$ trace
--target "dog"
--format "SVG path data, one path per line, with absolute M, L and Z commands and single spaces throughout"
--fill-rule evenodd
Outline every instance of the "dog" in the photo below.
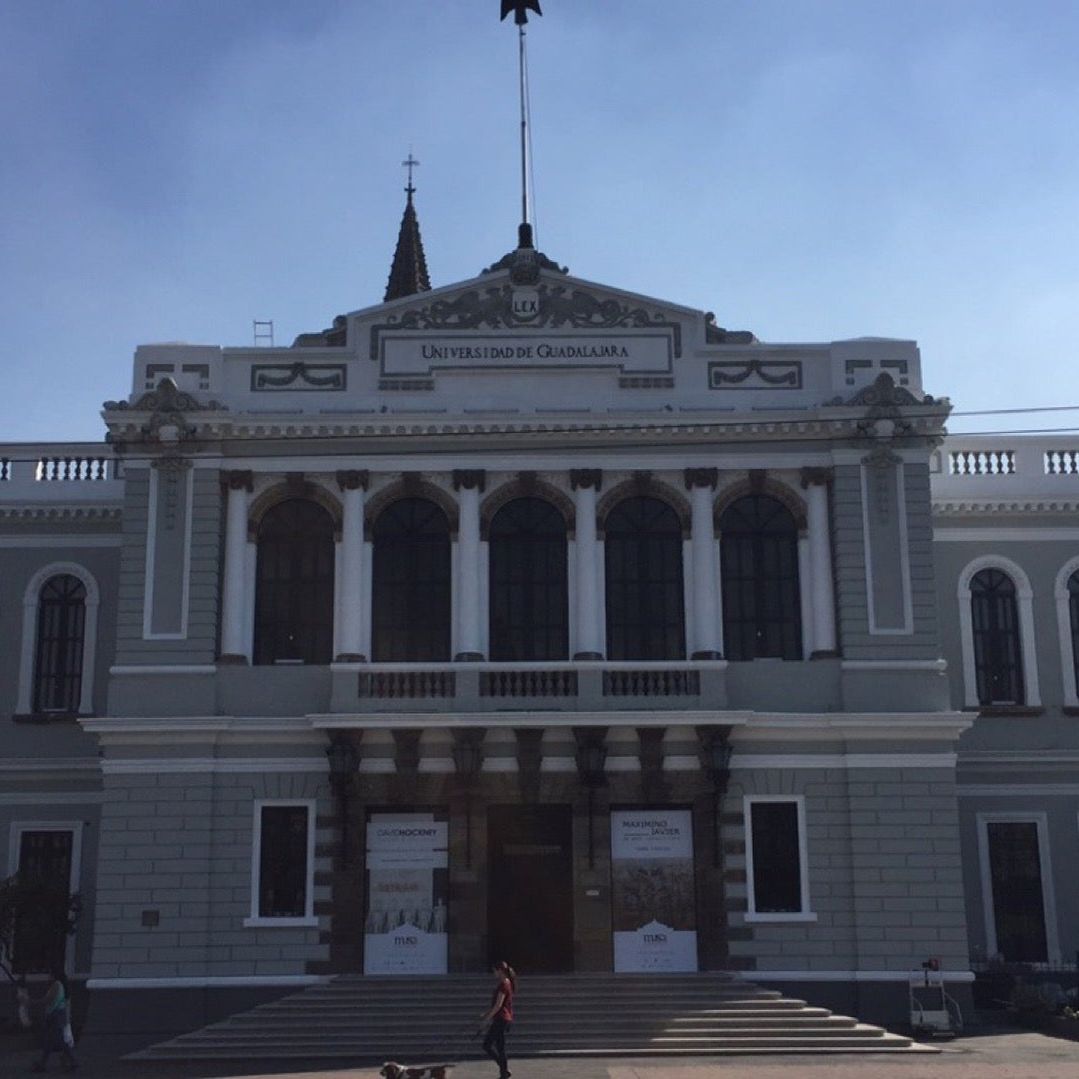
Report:
M 378 1074 L 384 1079 L 449 1079 L 449 1073 L 455 1065 L 450 1063 L 421 1066 L 406 1066 L 390 1061 L 383 1064 Z

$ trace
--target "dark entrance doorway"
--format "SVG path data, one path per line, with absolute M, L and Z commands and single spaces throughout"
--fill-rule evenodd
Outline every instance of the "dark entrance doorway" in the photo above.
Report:
M 495 962 L 504 959 L 521 971 L 568 971 L 573 969 L 572 813 L 569 805 L 546 806 L 491 806 L 488 811 L 489 865 L 488 904 L 489 960 Z

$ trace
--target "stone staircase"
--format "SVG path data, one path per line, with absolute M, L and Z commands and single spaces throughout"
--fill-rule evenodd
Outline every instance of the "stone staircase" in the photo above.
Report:
M 722 974 L 658 975 L 575 974 L 530 976 L 522 980 L 515 1003 L 516 1021 L 508 1042 L 510 1056 L 663 1055 L 852 1052 L 908 1052 L 922 1048 L 905 1038 Z M 486 976 L 407 978 L 342 976 L 133 1054 L 131 1060 L 347 1060 L 358 1064 L 393 1059 L 410 1063 L 454 1061 L 480 1056 L 477 1019 L 489 1000 L 493 982 Z

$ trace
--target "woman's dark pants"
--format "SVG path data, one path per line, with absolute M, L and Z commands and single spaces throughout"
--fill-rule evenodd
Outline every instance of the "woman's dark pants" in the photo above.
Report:
M 505 1048 L 505 1038 L 511 1024 L 500 1016 L 496 1016 L 492 1021 L 488 1029 L 483 1042 L 483 1049 L 486 1054 L 499 1065 L 500 1076 L 504 1077 L 509 1074 Z

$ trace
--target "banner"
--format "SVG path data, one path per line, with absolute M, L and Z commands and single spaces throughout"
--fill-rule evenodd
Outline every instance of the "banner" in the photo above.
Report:
M 431 813 L 373 814 L 367 824 L 367 871 L 364 970 L 365 974 L 441 974 L 447 972 L 447 946 L 448 822 Z
M 613 933 L 615 972 L 688 972 L 697 971 L 697 946 L 695 922 L 695 891 L 691 811 L 687 810 L 642 809 L 611 811 Z

